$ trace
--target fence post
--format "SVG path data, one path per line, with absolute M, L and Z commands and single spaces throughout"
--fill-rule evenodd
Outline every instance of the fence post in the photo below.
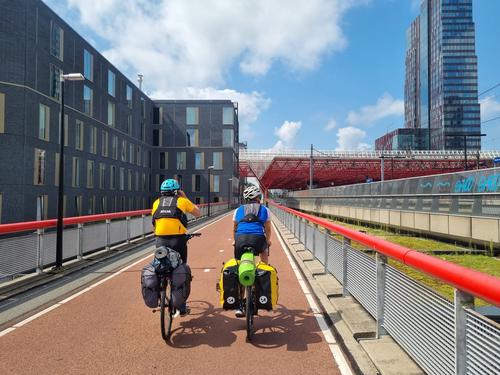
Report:
M 347 280 L 348 258 L 348 247 L 351 243 L 350 239 L 346 237 L 343 237 L 342 259 L 342 285 L 343 289 L 342 293 L 344 297 L 350 295 L 347 284 Z
M 126 218 L 126 243 L 129 244 L 130 242 L 130 222 L 131 218 L 132 217 L 128 216 Z
M 474 306 L 474 297 L 460 290 L 455 289 L 454 294 L 455 322 L 455 374 L 460 375 L 465 375 L 467 371 L 466 340 L 466 325 L 467 315 L 465 309 L 467 308 L 472 309 Z
M 83 256 L 83 223 L 78 223 L 77 226 L 77 260 L 81 260 Z
M 304 221 L 304 246 L 306 250 L 308 250 L 307 247 L 307 234 L 308 230 L 307 225 L 307 221 L 306 219 L 302 220 Z
M 298 234 L 299 244 L 301 241 L 301 226 L 302 218 L 300 217 L 296 218 L 298 219 Z
M 43 237 L 44 229 L 37 229 L 37 263 L 36 273 L 40 275 L 43 271 Z
M 144 239 L 145 237 L 146 230 L 145 227 L 145 219 L 146 215 L 142 214 L 141 216 L 142 222 L 142 234 L 141 238 Z
M 316 258 L 316 237 L 315 233 L 318 229 L 317 225 L 313 223 L 312 226 L 312 252 L 314 257 Z
M 386 277 L 386 273 L 387 257 L 384 255 L 377 252 L 376 255 L 376 262 L 377 284 L 377 325 L 376 338 L 380 338 L 380 336 L 388 334 L 383 326 L 384 324 L 384 303 L 385 299 Z
M 110 219 L 106 219 L 106 246 L 105 250 L 110 250 L 110 241 L 111 243 L 110 234 L 111 221 Z
M 331 232 L 329 229 L 325 228 L 324 237 L 324 246 L 325 250 L 324 265 L 324 273 L 327 274 L 328 274 L 328 242 Z

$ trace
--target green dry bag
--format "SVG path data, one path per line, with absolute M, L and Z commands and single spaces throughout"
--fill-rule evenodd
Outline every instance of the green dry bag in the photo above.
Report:
M 244 286 L 249 286 L 253 285 L 255 279 L 255 275 L 256 267 L 254 261 L 254 255 L 249 252 L 242 254 L 241 261 L 239 267 L 239 282 Z

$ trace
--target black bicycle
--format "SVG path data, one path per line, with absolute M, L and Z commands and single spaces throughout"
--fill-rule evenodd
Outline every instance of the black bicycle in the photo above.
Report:
M 170 337 L 173 317 L 175 313 L 175 309 L 172 304 L 172 294 L 171 275 L 172 269 L 170 268 L 158 273 L 160 281 L 160 318 L 162 339 L 166 340 Z M 168 255 L 164 248 L 159 247 L 155 252 L 155 258 L 160 261 Z M 201 233 L 186 234 L 187 240 L 188 242 L 191 238 L 201 236 Z

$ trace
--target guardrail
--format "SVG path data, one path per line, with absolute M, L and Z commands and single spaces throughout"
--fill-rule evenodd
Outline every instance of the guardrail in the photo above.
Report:
M 131 240 L 145 236 L 152 233 L 151 210 L 139 210 L 97 215 L 64 218 L 63 245 L 63 260 L 80 259 L 85 255 L 100 250 L 109 250 L 112 246 L 120 244 L 128 244 Z M 22 275 L 35 272 L 42 273 L 44 268 L 55 263 L 56 253 L 56 235 L 55 228 L 57 224 L 57 219 L 6 224 L 0 225 L 0 282 Z M 210 210 L 212 214 L 228 209 L 228 202 L 210 203 Z M 198 205 L 201 210 L 202 216 L 207 216 L 208 204 Z
M 377 322 L 377 337 L 388 334 L 407 352 L 424 371 L 430 374 L 498 374 L 500 367 L 500 325 L 473 311 L 475 296 L 500 307 L 500 279 L 447 262 L 405 247 L 334 224 L 326 220 L 299 212 L 272 202 L 269 209 L 287 227 L 324 267 L 325 273 L 330 273 L 342 284 L 344 296 L 352 295 Z M 412 279 L 387 263 L 389 257 L 451 285 L 455 288 L 454 301 L 450 301 Z M 376 251 L 375 258 L 351 246 L 352 240 Z M 342 240 L 335 239 L 334 234 L 342 236 Z

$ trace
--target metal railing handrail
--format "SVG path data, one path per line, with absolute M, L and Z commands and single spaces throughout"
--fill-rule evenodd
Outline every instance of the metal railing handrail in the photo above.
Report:
M 271 205 L 288 212 L 350 239 L 371 248 L 380 253 L 440 280 L 454 287 L 491 303 L 500 307 L 500 279 L 493 276 L 476 271 L 448 262 L 400 245 L 392 243 L 386 240 L 365 234 L 330 222 L 324 219 L 300 212 L 278 204 L 274 202 L 269 202 Z
M 103 214 L 68 217 L 63 219 L 63 226 L 88 223 L 93 222 L 117 219 L 146 215 L 151 214 L 151 209 L 146 209 L 144 210 L 126 211 Z M 0 224 L 0 234 L 8 234 L 32 230 L 52 228 L 57 226 L 57 219 L 50 219 L 46 220 Z M 227 205 L 227 202 L 219 202 L 215 203 L 211 203 L 210 206 L 214 206 Z M 203 204 L 198 204 L 197 207 L 203 207 L 208 206 L 208 202 Z

